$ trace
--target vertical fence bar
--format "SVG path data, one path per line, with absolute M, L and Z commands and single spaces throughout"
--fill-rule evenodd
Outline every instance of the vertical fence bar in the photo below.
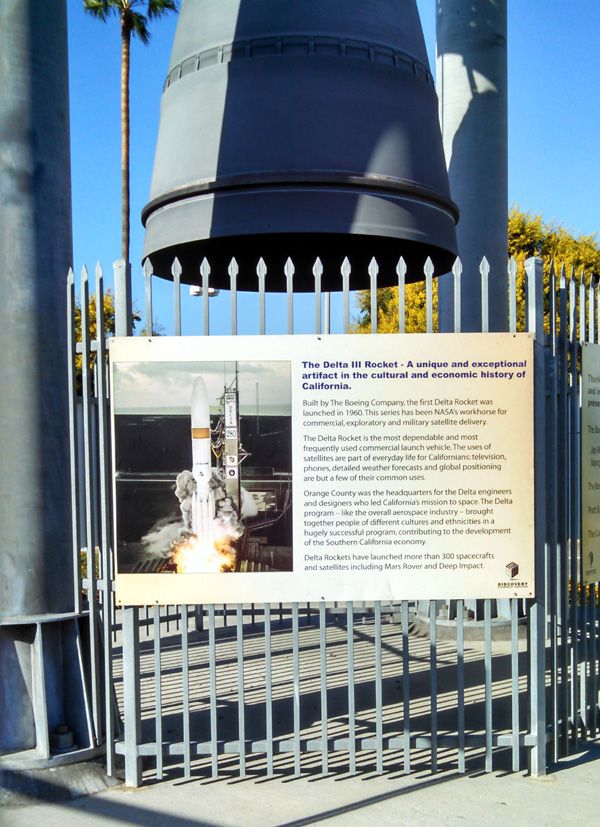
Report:
M 354 609 L 352 601 L 348 601 L 346 605 L 347 637 L 347 655 L 348 663 L 347 667 L 348 715 L 349 764 L 349 771 L 352 776 L 356 773 L 356 722 L 355 699 L 355 680 L 354 657 Z
M 491 602 L 490 598 L 484 598 L 484 670 L 485 722 L 485 772 L 492 772 L 493 760 L 492 753 L 493 749 L 492 688 L 492 641 L 491 618 Z M 485 255 L 481 261 L 479 269 L 481 284 L 481 330 L 484 334 L 489 332 L 489 281 L 490 265 Z
M 188 609 L 187 605 L 181 605 L 181 640 L 182 662 L 182 699 L 183 703 L 182 710 L 183 749 L 184 765 L 184 777 L 187 779 L 191 778 L 191 757 L 190 734 L 190 691 L 189 668 L 189 649 L 188 626 Z
M 402 334 L 406 333 L 406 318 L 405 295 L 405 289 L 407 269 L 406 263 L 403 257 L 401 257 L 398 262 L 396 269 L 398 280 L 398 332 Z
M 582 727 L 585 741 L 589 738 L 591 706 L 588 701 L 591 675 L 590 649 L 589 645 L 590 623 L 590 601 L 588 595 L 588 588 L 582 578 L 582 627 L 583 649 L 581 671 L 581 701 Z
M 115 336 L 132 336 L 133 324 L 131 278 L 131 265 L 123 259 L 113 262 L 115 301 Z
M 239 752 L 239 772 L 240 778 L 245 778 L 246 774 L 246 749 L 245 726 L 245 696 L 244 673 L 244 652 L 243 629 L 243 605 L 238 604 L 236 608 L 236 635 L 237 657 L 238 685 L 238 730 Z
M 561 645 L 561 706 L 562 734 L 561 740 L 562 754 L 567 755 L 569 751 L 570 736 L 569 723 L 569 702 L 570 696 L 569 673 L 569 631 L 570 627 L 569 610 L 569 574 L 568 541 L 569 521 L 568 517 L 569 495 L 568 475 L 569 457 L 569 445 L 568 432 L 569 410 L 568 325 L 567 303 L 568 297 L 564 265 L 561 269 L 559 285 L 559 318 L 560 322 L 559 335 L 559 387 L 558 428 L 559 432 L 558 477 L 559 502 L 558 517 L 558 533 L 560 546 L 561 586 L 560 615 Z
M 125 607 L 122 612 L 123 636 L 123 696 L 124 718 L 125 774 L 125 785 L 133 787 L 140 787 L 142 779 L 142 761 L 138 751 L 141 738 L 140 662 L 139 655 L 139 615 L 137 607 Z
M 208 609 L 209 643 L 209 656 L 210 710 L 210 733 L 211 774 L 214 779 L 218 776 L 218 737 L 217 728 L 218 724 L 217 713 L 217 691 L 216 668 L 216 645 L 215 622 L 215 608 L 214 604 L 209 604 Z
M 489 332 L 489 280 L 490 266 L 486 257 L 484 256 L 481 261 L 479 269 L 481 282 L 481 332 Z
M 153 334 L 153 314 L 152 277 L 153 269 L 149 258 L 144 261 L 143 268 L 145 283 L 145 311 L 146 323 L 145 327 L 146 331 L 146 336 L 151 337 Z
M 327 684 L 327 654 L 326 625 L 327 619 L 325 602 L 319 602 L 319 641 L 320 663 L 320 690 L 321 712 L 321 751 L 322 771 L 323 775 L 328 775 L 328 707 Z
M 492 772 L 492 642 L 492 604 L 490 598 L 484 598 L 483 605 L 484 648 L 485 696 L 485 772 Z M 481 279 L 481 333 L 490 333 L 490 309 L 489 287 L 490 263 L 484 255 L 479 266 L 479 272 Z
M 492 638 L 491 615 L 491 599 L 484 599 L 484 658 L 485 680 L 485 768 L 486 772 L 492 772 L 493 766 L 493 740 L 492 693 Z
M 437 600 L 431 600 L 429 607 L 430 622 L 429 626 L 430 640 L 430 691 L 431 713 L 431 769 L 432 773 L 437 772 L 438 732 L 437 685 L 437 629 L 436 625 L 437 615 Z
M 287 329 L 288 335 L 292 335 L 294 331 L 293 292 L 293 280 L 295 269 L 292 259 L 288 257 L 284 266 L 284 272 L 286 279 L 287 307 Z
M 457 615 L 456 624 L 457 646 L 457 703 L 458 729 L 457 733 L 458 739 L 458 770 L 460 774 L 465 774 L 465 686 L 464 663 L 464 599 L 457 600 Z
M 596 657 L 596 626 L 597 620 L 596 597 L 596 585 L 591 583 L 590 588 L 591 618 L 590 623 L 590 672 L 591 692 L 590 725 L 590 738 L 595 739 L 597 735 L 598 693 L 598 687 Z M 596 344 L 596 290 L 597 282 L 594 276 L 591 276 L 589 285 L 588 306 L 588 341 Z
M 101 731 L 101 709 L 99 683 L 98 618 L 96 607 L 96 537 L 94 516 L 95 512 L 94 492 L 95 486 L 93 456 L 93 432 L 91 403 L 92 395 L 90 373 L 90 363 L 91 349 L 90 345 L 89 292 L 89 282 L 87 269 L 83 266 L 81 274 L 81 300 L 82 386 L 83 408 L 85 493 L 86 528 L 86 564 L 91 682 L 92 712 L 95 737 L 95 742 L 99 743 Z
M 598 640 L 596 594 L 597 583 L 590 586 L 590 598 L 592 602 L 591 621 L 591 645 L 592 649 L 591 656 L 592 703 L 591 716 L 591 738 L 596 739 L 598 732 L 598 674 L 597 659 L 598 655 L 597 650 Z
M 209 279 L 211 270 L 208 260 L 204 257 L 200 265 L 202 300 L 203 325 L 202 326 L 203 335 L 208 337 L 210 330 Z
M 547 426 L 547 458 L 549 471 L 547 488 L 548 504 L 547 512 L 548 526 L 549 569 L 550 621 L 551 667 L 551 700 L 552 712 L 551 717 L 553 761 L 557 761 L 559 757 L 559 655 L 558 648 L 559 626 L 559 601 L 560 561 L 558 545 L 558 510 L 559 506 L 557 478 L 558 410 L 557 367 L 556 288 L 555 264 L 551 261 L 549 279 L 549 363 L 548 386 L 549 392 L 547 410 L 548 421 Z
M 403 600 L 401 609 L 402 615 L 402 659 L 403 663 L 402 674 L 403 700 L 403 755 L 404 773 L 409 775 L 411 768 L 410 743 L 410 664 L 409 641 L 409 604 L 407 600 Z
M 237 282 L 237 278 L 239 271 L 239 267 L 236 259 L 232 258 L 228 267 L 228 273 L 230 281 L 230 327 L 232 336 L 236 336 L 238 331 L 238 309 Z
M 426 291 L 426 333 L 433 333 L 434 329 L 433 320 L 433 280 L 434 268 L 433 263 L 430 257 L 428 257 L 425 263 L 424 268 Z
M 586 587 L 583 572 L 584 561 L 581 552 L 581 455 L 580 451 L 581 439 L 580 427 L 581 419 L 580 411 L 581 397 L 581 376 L 579 372 L 577 387 L 578 394 L 577 439 L 578 450 L 577 455 L 577 461 L 578 467 L 575 481 L 577 489 L 577 505 L 579 529 L 578 537 L 579 541 L 579 575 L 581 587 L 581 597 L 582 603 L 580 617 L 581 649 L 582 647 L 580 670 L 580 696 L 579 701 L 581 716 L 582 739 L 587 740 L 588 721 L 587 717 L 588 697 L 588 624 L 589 616 L 586 595 Z M 578 352 L 578 362 L 581 355 L 586 337 L 586 293 L 585 274 L 582 270 L 580 276 L 579 289 Z
M 301 722 L 300 715 L 300 673 L 299 650 L 299 625 L 298 602 L 292 603 L 292 649 L 293 671 L 293 716 L 294 736 L 293 740 L 294 746 L 294 769 L 296 777 L 301 774 L 301 765 L 300 760 L 301 756 L 300 729 Z
M 141 782 L 141 760 L 138 755 L 138 746 L 141 730 L 139 688 L 139 624 L 138 609 L 126 606 L 121 612 L 123 639 L 122 651 L 123 667 L 125 765 L 125 782 L 130 786 L 139 786 Z M 132 335 L 133 323 L 131 288 L 131 265 L 124 260 L 114 262 L 115 304 L 115 335 L 120 336 Z
M 587 340 L 591 343 L 595 343 L 595 319 L 596 315 L 595 306 L 595 286 L 596 280 L 594 276 L 592 275 L 589 282 L 588 289 L 588 327 Z
M 261 256 L 256 268 L 258 279 L 259 305 L 259 335 L 264 335 L 266 331 L 265 312 L 265 283 L 267 268 L 263 259 Z
M 268 777 L 273 777 L 273 712 L 272 689 L 272 671 L 271 648 L 271 608 L 269 602 L 264 605 L 264 642 L 265 664 L 265 690 L 266 712 L 266 743 L 267 765 L 267 773 Z
M 595 583 L 593 589 L 592 611 L 593 633 L 593 662 L 594 666 L 593 679 L 593 716 L 595 732 L 598 730 L 598 669 L 598 645 L 599 645 L 597 600 L 599 584 Z M 597 318 L 600 313 L 600 279 L 596 279 L 594 294 L 594 315 L 593 324 L 596 331 L 595 342 L 600 341 L 600 319 Z
M 575 275 L 572 271 L 569 283 L 569 355 L 570 359 L 569 370 L 570 377 L 569 400 L 569 492 L 570 540 L 569 544 L 570 558 L 570 626 L 571 656 L 571 711 L 574 747 L 577 751 L 579 744 L 579 717 L 578 712 L 579 690 L 579 649 L 578 598 L 579 570 L 577 558 L 578 521 L 577 506 L 577 459 L 576 454 L 578 450 L 577 433 L 577 421 L 579 416 L 577 362 L 577 322 L 578 318 L 577 301 L 578 292 L 576 288 Z
M 69 424 L 69 448 L 71 495 L 71 528 L 73 564 L 74 609 L 77 614 L 81 614 L 81 569 L 80 546 L 79 499 L 78 485 L 79 475 L 77 409 L 77 393 L 75 377 L 76 344 L 75 329 L 75 311 L 76 307 L 74 274 L 72 269 L 69 269 L 67 281 L 67 338 L 68 372 Z
M 545 419 L 546 397 L 546 369 L 544 355 L 544 317 L 543 264 L 540 258 L 530 258 L 526 262 L 528 297 L 528 330 L 535 334 L 534 353 L 534 412 L 535 432 L 534 436 L 535 478 L 537 482 L 535 489 L 535 596 L 529 605 L 530 659 L 530 719 L 531 731 L 536 741 L 530 752 L 531 775 L 537 776 L 546 774 L 546 719 L 545 696 L 545 624 L 546 620 L 545 545 L 545 529 L 546 525 L 545 502 L 546 492 L 543 482 L 546 478 L 546 423 Z
M 171 270 L 173 277 L 173 301 L 174 323 L 174 336 L 181 336 L 181 295 L 180 282 L 182 271 L 181 265 L 177 257 L 176 257 L 173 262 Z
M 456 631 L 457 637 L 457 702 L 458 708 L 457 712 L 458 720 L 458 772 L 464 774 L 465 770 L 465 689 L 464 658 L 464 600 L 457 600 L 457 610 Z M 462 328 L 462 320 L 461 316 L 462 306 L 461 298 L 462 264 L 461 260 L 457 257 L 452 268 L 454 293 L 453 297 L 454 313 L 454 333 L 460 333 Z
M 163 737 L 162 714 L 162 681 L 161 658 L 160 606 L 154 604 L 153 609 L 154 639 L 153 641 L 154 657 L 154 679 L 155 733 L 156 757 L 156 776 L 157 780 L 163 780 L 163 760 L 162 745 Z
M 315 312 L 315 333 L 319 336 L 322 332 L 322 319 L 321 298 L 322 294 L 321 290 L 323 267 L 321 261 L 318 257 L 314 263 L 312 271 L 314 278 Z
M 113 603 L 112 580 L 112 567 L 110 541 L 111 536 L 109 467 L 108 460 L 110 454 L 107 417 L 106 357 L 105 344 L 103 274 L 99 263 L 96 268 L 96 363 L 98 439 L 98 460 L 100 507 L 100 544 L 102 568 L 102 628 L 104 652 L 104 702 L 107 775 L 113 775 L 114 769 L 113 672 L 111 634 L 111 623 Z
M 518 270 L 517 263 L 514 256 L 509 259 L 508 266 L 509 294 L 509 332 L 515 333 L 517 330 L 517 299 L 516 278 Z
M 370 305 L 371 327 L 371 333 L 373 334 L 377 333 L 378 327 L 377 289 L 377 279 L 379 268 L 375 258 L 372 258 L 368 267 L 368 271 L 370 279 Z
M 349 259 L 345 257 L 341 266 L 343 300 L 343 329 L 344 333 L 350 333 L 350 312 L 349 308 L 350 300 L 349 284 L 351 269 Z
M 462 307 L 461 302 L 461 289 L 462 265 L 460 258 L 456 258 L 452 268 L 453 278 L 453 289 L 454 319 L 454 332 L 457 333 L 461 332 L 461 323 L 462 325 L 461 312 Z
M 515 773 L 520 770 L 520 734 L 519 711 L 519 660 L 518 637 L 518 612 L 519 600 L 516 598 L 511 598 L 511 671 L 512 681 L 511 696 L 512 740 L 512 768 Z
M 376 741 L 376 770 L 377 774 L 383 774 L 383 714 L 382 681 L 382 628 L 381 601 L 376 601 L 374 605 L 375 623 L 375 707 Z

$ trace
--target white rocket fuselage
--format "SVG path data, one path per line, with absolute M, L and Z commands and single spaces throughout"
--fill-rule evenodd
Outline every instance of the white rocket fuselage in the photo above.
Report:
M 209 485 L 212 471 L 211 466 L 210 415 L 209 405 L 205 382 L 202 377 L 197 377 L 194 383 L 192 392 L 191 409 L 192 456 L 193 462 L 192 473 L 197 487 L 192 499 L 192 531 L 199 537 L 204 538 L 211 534 L 215 515 L 215 509 L 214 496 Z

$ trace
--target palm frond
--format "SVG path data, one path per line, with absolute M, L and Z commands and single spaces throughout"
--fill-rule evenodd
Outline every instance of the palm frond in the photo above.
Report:
M 105 22 L 111 14 L 120 14 L 120 10 L 115 3 L 110 0 L 83 0 L 84 10 L 87 13 Z
M 160 18 L 170 12 L 177 12 L 178 10 L 179 0 L 148 0 L 148 19 L 151 20 Z
M 130 11 L 130 29 L 134 35 L 139 38 L 144 45 L 148 45 L 151 38 L 146 19 L 144 15 L 138 12 Z

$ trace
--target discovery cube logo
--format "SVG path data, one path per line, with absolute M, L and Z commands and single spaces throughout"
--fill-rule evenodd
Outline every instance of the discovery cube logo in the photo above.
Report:
M 513 562 L 506 565 L 506 573 L 509 578 L 514 579 L 517 575 L 519 571 L 519 565 Z

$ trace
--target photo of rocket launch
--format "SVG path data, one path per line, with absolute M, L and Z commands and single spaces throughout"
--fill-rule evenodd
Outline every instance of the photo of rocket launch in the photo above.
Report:
M 119 364 L 114 375 L 114 408 L 117 571 L 121 573 L 218 573 L 292 571 L 291 423 L 290 374 L 289 362 L 221 362 L 187 363 L 144 362 Z

